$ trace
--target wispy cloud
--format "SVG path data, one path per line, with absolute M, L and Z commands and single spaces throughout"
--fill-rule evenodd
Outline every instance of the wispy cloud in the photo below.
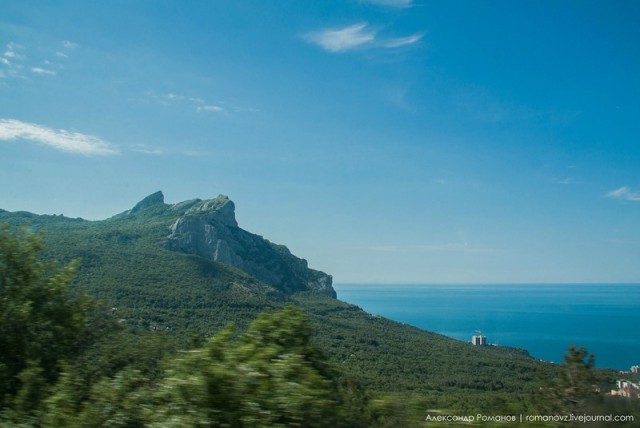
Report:
M 394 7 L 405 8 L 413 6 L 413 0 L 361 0 L 362 3 L 374 4 L 375 5 Z
M 197 109 L 198 112 L 223 112 L 224 108 L 220 106 L 216 105 L 206 105 L 202 106 L 199 106 Z
M 398 38 L 389 39 L 381 42 L 381 46 L 388 48 L 395 48 L 410 45 L 419 42 L 423 38 L 425 33 L 421 32 L 422 33 L 417 33 L 410 36 Z
M 383 38 L 378 36 L 378 30 L 370 28 L 369 24 L 365 23 L 360 23 L 341 28 L 330 28 L 308 33 L 303 37 L 306 41 L 317 45 L 327 51 L 334 53 L 338 53 L 366 48 L 396 48 L 417 43 L 423 38 L 424 33 L 417 33 L 409 36 L 396 38 Z
M 0 78 L 24 78 L 21 73 L 24 67 L 22 63 L 26 57 L 23 52 L 23 47 L 15 42 L 10 42 L 5 46 L 5 50 L 0 57 L 0 65 L 3 67 L 0 70 Z
M 168 94 L 156 95 L 151 94 L 151 97 L 163 104 L 168 105 L 172 103 L 185 103 L 192 106 L 196 112 L 210 112 L 219 113 L 227 111 L 223 106 L 209 103 L 203 98 L 181 95 L 173 93 L 166 93 Z
M 12 41 L 6 44 L 4 52 L 0 56 L 0 78 L 17 78 L 29 80 L 32 76 L 56 76 L 60 70 L 65 69 L 61 61 L 69 59 L 71 54 L 79 45 L 70 41 L 63 41 L 49 51 L 45 57 L 33 62 L 33 58 L 28 58 L 26 53 L 27 49 L 20 44 Z M 46 67 L 36 65 L 36 63 L 45 64 Z
M 360 23 L 339 29 L 325 29 L 320 31 L 309 33 L 304 38 L 310 42 L 318 45 L 324 49 L 331 52 L 342 52 L 355 49 L 374 41 L 376 36 L 376 32 L 371 30 L 367 30 L 367 23 Z
M 25 56 L 23 52 L 24 48 L 19 44 L 14 42 L 10 42 L 6 45 L 6 49 L 3 55 L 3 56 L 7 58 L 18 59 L 25 59 Z
M 557 184 L 564 185 L 570 185 L 583 184 L 583 182 L 572 177 L 564 177 L 566 178 L 556 179 L 552 180 Z
M 77 43 L 66 40 L 65 40 L 61 43 L 62 46 L 62 50 L 60 50 L 56 51 L 54 55 L 59 58 L 61 58 L 65 59 L 69 58 L 71 52 L 78 48 L 79 45 Z
M 130 150 L 134 152 L 139 153 L 151 155 L 163 155 L 166 153 L 163 149 L 146 145 L 141 144 L 137 144 L 137 145 L 132 146 Z
M 204 104 L 205 100 L 201 98 L 184 96 L 183 95 L 179 95 L 172 93 L 167 93 L 169 94 L 164 94 L 163 97 L 168 100 L 175 101 L 185 101 L 200 104 Z
M 462 243 L 427 244 L 419 245 L 384 245 L 368 247 L 366 248 L 371 251 L 390 252 L 451 252 L 474 253 L 492 253 L 497 251 L 489 248 L 475 247 L 470 245 L 466 242 Z
M 71 50 L 75 49 L 79 46 L 77 43 L 67 40 L 62 41 L 62 43 L 63 49 Z
M 0 119 L 0 140 L 8 141 L 13 140 L 26 140 L 35 142 L 49 146 L 61 151 L 92 156 L 102 156 L 119 154 L 119 150 L 110 144 L 99 138 L 94 136 L 60 129 L 56 130 L 36 124 L 21 121 L 12 119 Z
M 628 186 L 624 186 L 617 189 L 611 191 L 606 194 L 607 197 L 625 200 L 630 201 L 640 201 L 640 194 L 635 192 Z
M 33 73 L 41 75 L 46 75 L 55 76 L 56 74 L 56 72 L 52 70 L 44 69 L 40 67 L 32 67 L 31 70 Z

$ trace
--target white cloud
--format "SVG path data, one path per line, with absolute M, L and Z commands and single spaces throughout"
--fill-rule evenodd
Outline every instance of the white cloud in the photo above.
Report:
M 224 110 L 224 108 L 220 106 L 214 105 L 205 105 L 197 108 L 198 113 L 199 112 L 204 112 L 202 111 L 209 112 L 223 112 Z
M 0 78 L 11 78 L 28 79 L 21 72 L 24 67 L 22 63 L 26 59 L 26 55 L 24 55 L 24 48 L 20 45 L 14 42 L 9 42 L 6 46 L 6 50 L 0 57 L 0 64 L 6 68 L 0 74 Z
M 640 194 L 633 192 L 628 186 L 624 186 L 617 189 L 611 191 L 606 194 L 607 197 L 626 200 L 631 201 L 640 201 Z
M 172 93 L 164 94 L 164 98 L 174 101 L 186 101 L 195 103 L 200 104 L 204 104 L 205 102 L 203 99 L 194 97 L 190 97 L 181 95 L 177 95 Z
M 410 45 L 418 42 L 424 37 L 424 33 L 417 33 L 410 36 L 398 38 L 389 39 L 381 42 L 381 46 L 388 48 L 393 48 Z
M 135 145 L 130 149 L 134 152 L 145 154 L 154 155 L 162 155 L 166 152 L 162 149 L 153 147 L 146 145 Z
M 412 6 L 414 0 L 361 0 L 361 2 L 366 3 L 383 6 L 397 7 L 404 8 Z
M 64 51 L 59 50 L 55 51 L 54 55 L 59 58 L 69 59 L 69 54 L 78 47 L 78 44 L 67 40 L 65 40 L 61 43 Z
M 63 65 L 57 61 L 61 59 L 68 60 L 72 52 L 78 45 L 72 42 L 66 41 L 60 42 L 56 50 L 52 50 L 37 64 L 29 60 L 22 45 L 14 42 L 9 42 L 6 46 L 5 52 L 0 55 L 0 66 L 6 67 L 0 77 L 9 77 L 30 80 L 34 75 L 45 76 L 56 76 L 60 70 L 64 69 Z M 61 44 L 63 48 L 58 47 Z
M 119 154 L 119 150 L 98 137 L 65 130 L 64 129 L 56 130 L 39 125 L 20 121 L 12 119 L 0 119 L 0 140 L 27 140 L 37 142 L 65 152 L 87 155 L 97 155 L 102 156 Z
M 18 59 L 24 59 L 25 55 L 21 53 L 17 52 L 19 51 L 23 51 L 24 48 L 20 45 L 14 42 L 9 42 L 6 46 L 6 50 L 3 55 L 3 56 L 7 58 Z
M 303 38 L 307 41 L 315 44 L 330 52 L 338 53 L 363 48 L 396 48 L 411 45 L 417 43 L 424 37 L 424 33 L 416 33 L 410 36 L 394 38 L 382 38 L 378 37 L 378 30 L 370 29 L 368 23 L 361 23 L 338 29 L 326 29 L 306 34 Z
M 78 47 L 78 44 L 74 42 L 66 40 L 65 40 L 63 41 L 62 42 L 62 46 L 66 49 L 74 49 Z
M 51 70 L 40 68 L 42 67 L 34 67 L 30 70 L 34 73 L 42 75 L 48 75 L 52 76 L 56 75 L 56 72 Z
M 314 43 L 320 46 L 324 49 L 331 52 L 342 52 L 355 49 L 374 41 L 376 36 L 376 32 L 371 30 L 367 30 L 367 23 L 359 23 L 340 29 L 327 29 L 307 34 L 304 38 L 309 42 Z
M 156 95 L 151 94 L 151 97 L 162 104 L 169 105 L 172 103 L 184 103 L 185 105 L 189 105 L 195 108 L 195 111 L 199 113 L 204 112 L 211 112 L 218 113 L 227 111 L 226 107 L 216 104 L 210 104 L 203 98 L 181 95 L 173 93 L 166 93 L 168 94 Z M 238 112 L 243 110 L 235 108 L 231 110 Z

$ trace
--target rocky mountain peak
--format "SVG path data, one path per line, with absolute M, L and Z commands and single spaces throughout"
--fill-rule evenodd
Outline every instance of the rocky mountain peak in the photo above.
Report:
M 172 206 L 172 209 L 182 213 L 171 226 L 171 230 L 164 245 L 171 250 L 200 256 L 210 260 L 231 265 L 284 292 L 313 291 L 336 298 L 336 293 L 332 286 L 332 277 L 322 272 L 310 269 L 306 261 L 295 256 L 284 246 L 274 244 L 263 238 L 239 228 L 235 216 L 235 205 L 226 195 L 220 195 L 214 199 L 186 201 Z
M 220 195 L 213 199 L 205 200 L 197 202 L 186 211 L 185 215 L 190 216 L 202 216 L 212 221 L 218 222 L 228 227 L 239 227 L 235 218 L 235 204 L 225 195 Z
M 130 211 L 130 213 L 135 213 L 144 209 L 157 205 L 164 205 L 164 196 L 161 190 L 154 193 L 146 197 L 136 204 Z

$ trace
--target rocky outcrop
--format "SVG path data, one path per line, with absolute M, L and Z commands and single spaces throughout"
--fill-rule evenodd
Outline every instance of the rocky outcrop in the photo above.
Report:
M 164 205 L 164 196 L 162 192 L 158 191 L 146 197 L 141 201 L 136 204 L 128 213 L 135 213 L 141 211 L 150 207 L 160 205 Z
M 313 291 L 336 298 L 336 293 L 332 286 L 332 276 L 309 268 L 306 260 L 296 257 L 284 246 L 274 244 L 263 238 L 239 228 L 236 220 L 234 203 L 226 196 L 221 195 L 214 199 L 186 201 L 169 207 L 181 214 L 172 225 L 165 247 L 171 250 L 198 255 L 214 261 L 231 265 L 284 292 Z M 142 201 L 138 206 L 154 194 Z

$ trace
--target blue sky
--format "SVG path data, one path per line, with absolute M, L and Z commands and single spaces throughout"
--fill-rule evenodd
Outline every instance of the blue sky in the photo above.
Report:
M 100 220 L 127 209 L 148 194 L 162 189 L 168 203 L 227 194 L 235 201 L 239 226 L 286 246 L 316 268 L 334 275 L 335 282 L 640 282 L 640 4 L 635 1 L 425 1 L 421 0 L 263 1 L 26 1 L 1 2 L 0 8 L 0 208 Z

